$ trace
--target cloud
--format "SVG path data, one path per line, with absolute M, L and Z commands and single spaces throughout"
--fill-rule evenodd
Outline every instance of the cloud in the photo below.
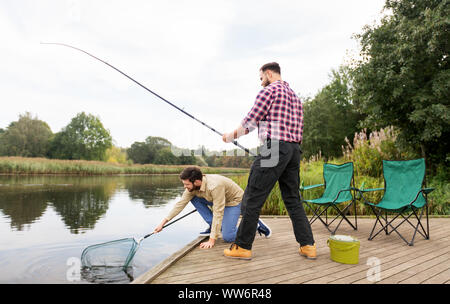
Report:
M 212 149 L 232 148 L 231 144 L 224 144 L 218 135 L 158 99 L 107 66 L 83 54 L 67 48 L 38 44 L 42 41 L 68 43 L 92 53 L 120 69 L 165 98 L 223 133 L 236 127 L 251 107 L 259 88 L 258 68 L 267 61 L 278 61 L 282 67 L 283 78 L 302 96 L 314 94 L 328 82 L 331 69 L 336 68 L 344 61 L 346 50 L 357 46 L 350 36 L 378 16 L 385 1 L 276 1 L 124 1 L 30 0 L 21 2 L 3 1 L 0 5 L 0 32 L 3 42 L 0 51 L 0 100 L 5 111 L 0 111 L 0 128 L 4 128 L 20 114 L 29 111 L 48 123 L 55 133 L 68 124 L 77 113 L 84 111 L 97 115 L 111 132 L 116 144 L 123 147 L 129 146 L 135 141 L 142 141 L 148 136 L 162 136 L 179 146 L 193 148 L 203 144 Z M 242 138 L 242 143 L 251 146 L 256 145 L 256 134 Z

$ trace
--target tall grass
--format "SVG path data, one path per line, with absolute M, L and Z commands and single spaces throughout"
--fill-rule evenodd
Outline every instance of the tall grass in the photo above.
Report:
M 372 188 L 384 188 L 384 181 L 382 173 L 382 159 L 393 160 L 410 159 L 418 157 L 412 152 L 401 149 L 395 144 L 396 136 L 395 131 L 391 128 L 386 128 L 366 136 L 365 131 L 355 134 L 355 139 L 352 146 L 347 140 L 347 146 L 343 148 L 343 157 L 337 159 L 329 160 L 330 163 L 337 164 L 342 164 L 351 161 L 355 164 L 354 177 L 355 187 L 367 189 Z M 427 177 L 428 182 L 426 186 L 436 188 L 432 193 L 428 195 L 429 213 L 435 215 L 450 215 L 450 185 L 447 180 L 446 168 L 441 168 L 442 174 L 435 176 Z M 302 161 L 300 165 L 300 177 L 302 185 L 307 186 L 319 184 L 323 184 L 323 167 L 324 161 L 320 154 L 308 160 Z M 282 199 L 281 193 L 277 183 L 269 195 L 261 210 L 261 214 L 270 215 L 286 215 L 288 214 Z M 359 199 L 359 195 L 355 192 L 357 198 L 356 211 L 357 215 L 373 215 L 372 210 Z M 301 192 L 304 199 L 311 199 L 320 197 L 323 193 L 324 187 L 319 187 Z M 369 201 L 375 203 L 380 201 L 384 192 L 383 191 L 365 192 L 364 197 Z M 248 182 L 245 176 L 235 180 L 244 190 Z M 313 213 L 307 208 L 304 208 L 308 215 Z M 349 214 L 354 214 L 353 206 L 349 211 Z M 330 214 L 336 214 L 330 208 Z
M 58 160 L 42 158 L 5 157 L 4 157 L 0 157 L 0 174 L 57 174 L 80 175 L 105 175 L 128 174 L 179 174 L 186 165 L 142 165 L 136 164 L 132 165 L 118 164 L 96 161 L 72 160 Z M 201 167 L 202 173 L 246 173 L 249 169 L 241 168 L 229 168 Z

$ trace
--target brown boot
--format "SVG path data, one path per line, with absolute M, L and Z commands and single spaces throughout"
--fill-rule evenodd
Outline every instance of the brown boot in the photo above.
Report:
M 251 258 L 251 250 L 248 250 L 240 247 L 236 244 L 232 244 L 229 249 L 225 249 L 224 252 L 225 257 L 241 259 L 248 260 L 252 259 Z
M 308 259 L 315 259 L 317 258 L 316 247 L 315 242 L 314 245 L 309 245 L 301 246 L 299 250 L 300 255 L 304 256 Z

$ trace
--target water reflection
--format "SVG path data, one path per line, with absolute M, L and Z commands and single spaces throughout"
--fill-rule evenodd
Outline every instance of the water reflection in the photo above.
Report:
M 153 176 L 120 176 L 98 177 L 56 176 L 0 176 L 0 270 L 0 283 L 127 283 L 135 277 L 139 276 L 187 244 L 198 236 L 198 232 L 206 229 L 205 224 L 201 217 L 196 213 L 154 235 L 141 244 L 140 248 L 133 260 L 133 265 L 125 272 L 120 268 L 101 268 L 83 272 L 79 281 L 68 280 L 67 275 L 72 266 L 67 262 L 80 259 L 83 250 L 89 246 L 123 238 L 141 237 L 151 232 L 154 228 L 170 210 L 182 193 L 183 187 L 177 175 Z M 194 207 L 190 206 L 183 212 L 188 212 Z
M 123 177 L 82 177 L 28 176 L 18 177 L 0 176 L 0 211 L 10 219 L 11 228 L 21 231 L 27 226 L 37 221 L 44 213 L 48 206 L 52 206 L 73 235 L 93 228 L 99 219 L 107 212 L 111 198 L 117 191 L 127 191 L 131 199 L 135 201 L 141 201 L 145 207 L 163 205 L 180 194 L 182 188 L 177 176 L 155 176 L 137 177 L 131 176 Z
M 164 204 L 169 200 L 174 198 L 179 195 L 184 190 L 177 176 L 169 175 L 163 175 L 156 178 L 152 178 L 135 176 L 129 177 L 124 181 L 124 188 L 128 190 L 129 196 L 132 200 L 141 200 L 145 207 L 157 206 Z

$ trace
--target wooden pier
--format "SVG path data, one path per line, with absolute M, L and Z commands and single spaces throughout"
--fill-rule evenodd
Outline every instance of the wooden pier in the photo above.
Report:
M 267 239 L 257 234 L 252 249 L 252 261 L 225 258 L 222 251 L 231 245 L 219 239 L 213 249 L 201 249 L 197 246 L 204 238 L 198 238 L 153 268 L 136 279 L 131 283 L 138 284 L 148 283 L 153 284 L 294 284 L 302 283 L 330 284 L 381 284 L 385 283 L 396 284 L 409 284 L 450 283 L 450 218 L 430 218 L 430 240 L 425 240 L 420 234 L 416 235 L 414 246 L 409 246 L 395 233 L 388 235 L 381 233 L 371 241 L 367 240 L 376 218 L 358 218 L 358 231 L 354 230 L 344 221 L 336 234 L 352 235 L 360 240 L 359 264 L 351 265 L 337 263 L 331 260 L 327 240 L 330 235 L 327 229 L 318 221 L 312 225 L 318 255 L 317 260 L 309 260 L 299 255 L 297 243 L 294 236 L 290 219 L 286 217 L 264 217 L 264 221 L 271 227 L 273 234 Z M 412 236 L 412 227 L 405 223 L 400 231 L 407 239 Z

